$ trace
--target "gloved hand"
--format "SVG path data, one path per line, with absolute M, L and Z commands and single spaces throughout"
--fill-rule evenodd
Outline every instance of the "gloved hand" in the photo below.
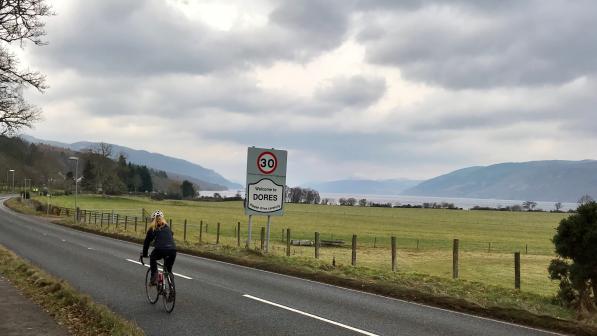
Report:
M 146 258 L 149 256 L 147 254 L 143 254 L 143 252 L 140 253 L 140 258 Z

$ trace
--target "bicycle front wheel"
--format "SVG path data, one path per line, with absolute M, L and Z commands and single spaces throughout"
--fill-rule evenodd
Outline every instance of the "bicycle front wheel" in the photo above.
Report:
M 174 277 L 172 273 L 164 274 L 164 280 L 163 301 L 164 308 L 169 314 L 173 311 L 175 304 L 176 292 L 175 290 Z
M 159 289 L 157 285 L 151 286 L 150 287 L 151 275 L 150 269 L 148 269 L 146 275 L 145 284 L 146 296 L 149 303 L 154 304 L 158 301 L 159 297 Z

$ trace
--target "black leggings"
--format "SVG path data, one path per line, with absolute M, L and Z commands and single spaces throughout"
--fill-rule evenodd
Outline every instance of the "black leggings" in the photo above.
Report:
M 173 249 L 154 249 L 150 255 L 150 267 L 152 275 L 156 274 L 157 268 L 157 260 L 164 258 L 164 265 L 169 272 L 172 272 L 172 268 L 174 264 L 176 257 L 177 252 Z

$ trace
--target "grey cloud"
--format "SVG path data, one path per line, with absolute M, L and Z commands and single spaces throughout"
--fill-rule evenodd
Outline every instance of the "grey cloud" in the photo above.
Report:
M 348 28 L 348 21 L 350 12 L 350 8 L 344 0 L 325 1 L 317 0 L 308 0 L 304 1 L 284 1 L 270 14 L 270 21 L 291 31 L 294 35 L 298 36 L 302 45 L 310 45 L 317 48 L 324 49 L 329 49 L 340 44 L 344 38 Z
M 382 27 L 372 19 L 359 35 L 359 40 L 367 46 L 367 58 L 371 63 L 398 66 L 406 78 L 453 88 L 482 88 L 504 86 L 519 86 L 553 84 L 563 83 L 585 75 L 597 72 L 597 41 L 588 37 L 586 33 L 597 30 L 597 21 L 593 19 L 597 8 L 597 3 L 590 1 L 565 2 L 561 1 L 538 1 L 513 3 L 511 7 L 496 11 L 491 7 L 475 6 L 468 2 L 460 1 L 449 4 L 433 5 L 428 1 L 416 9 L 383 14 L 387 21 L 396 24 L 387 24 Z M 382 14 L 372 14 L 374 18 Z
M 366 107 L 378 101 L 385 93 L 387 89 L 386 83 L 384 78 L 374 77 L 367 77 L 359 75 L 358 76 L 334 78 L 326 86 L 320 87 L 316 92 L 314 96 L 320 100 L 334 103 L 345 106 L 356 107 Z
M 267 65 L 277 60 L 292 60 L 305 61 L 341 43 L 347 28 L 347 12 L 335 10 L 332 3 L 324 2 L 302 3 L 284 2 L 271 13 L 270 23 L 265 27 L 242 31 L 215 31 L 201 24 L 190 21 L 161 1 L 153 0 L 144 1 L 128 0 L 103 0 L 88 2 L 76 2 L 69 12 L 50 20 L 48 27 L 51 44 L 43 50 L 36 51 L 37 61 L 54 66 L 66 67 L 94 75 L 125 74 L 141 76 L 154 74 L 183 73 L 203 74 L 221 70 L 244 69 L 256 65 Z
M 526 137 L 531 137 L 548 123 L 558 125 L 561 130 L 571 134 L 578 130 L 582 130 L 584 135 L 589 135 L 597 139 L 596 114 L 597 98 L 593 93 L 597 91 L 597 77 L 590 77 L 568 85 L 526 89 L 522 90 L 500 90 L 501 100 L 497 102 L 491 98 L 491 93 L 475 90 L 465 94 L 461 92 L 453 94 L 449 99 L 467 102 L 461 106 L 452 104 L 444 97 L 440 99 L 432 99 L 415 107 L 409 112 L 414 112 L 421 117 L 408 121 L 408 129 L 419 132 L 434 133 L 446 131 L 454 133 L 470 130 L 493 130 L 504 129 L 517 125 L 525 124 L 535 128 L 526 133 Z M 484 100 L 484 96 L 490 97 Z

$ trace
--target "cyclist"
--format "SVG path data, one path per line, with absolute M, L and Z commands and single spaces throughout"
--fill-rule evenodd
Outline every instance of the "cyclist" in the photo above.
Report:
M 154 243 L 154 248 L 150 256 L 150 265 L 151 275 L 150 286 L 156 286 L 157 268 L 157 260 L 164 258 L 164 267 L 166 267 L 169 272 L 172 272 L 172 268 L 177 255 L 176 246 L 173 237 L 173 232 L 165 220 L 163 212 L 160 210 L 156 210 L 152 215 L 152 222 L 147 232 L 144 242 L 141 257 L 148 257 L 149 244 Z

